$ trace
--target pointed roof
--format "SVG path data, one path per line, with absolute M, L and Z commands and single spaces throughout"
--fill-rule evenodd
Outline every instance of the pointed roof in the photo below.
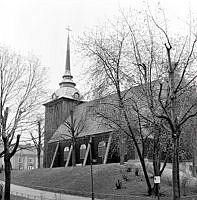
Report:
M 55 99 L 63 97 L 74 99 L 80 99 L 81 97 L 80 93 L 79 92 L 75 87 L 76 85 L 73 81 L 73 76 L 71 74 L 70 57 L 70 42 L 69 33 L 70 29 L 68 28 L 67 44 L 66 55 L 66 60 L 65 69 L 64 73 L 62 77 L 62 81 L 59 83 L 60 87 L 59 89 L 55 91 L 55 92 L 52 96 L 53 99 Z
M 70 44 L 69 33 L 68 31 L 67 43 L 66 58 L 66 62 L 64 75 L 61 77 L 63 78 L 61 82 L 59 83 L 60 87 L 74 87 L 76 85 L 73 81 L 72 78 L 73 80 L 73 76 L 71 75 L 70 66 Z
M 65 73 L 66 75 L 66 72 L 70 72 L 70 45 L 69 34 L 68 32 L 67 42 L 67 46 L 66 59 Z

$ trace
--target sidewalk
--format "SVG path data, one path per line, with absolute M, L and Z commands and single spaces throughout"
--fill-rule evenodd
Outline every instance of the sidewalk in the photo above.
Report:
M 30 199 L 37 200 L 88 200 L 92 199 L 88 197 L 83 197 L 71 195 L 62 194 L 58 193 L 51 192 L 40 190 L 30 188 L 16 185 L 12 184 L 11 185 L 11 193 L 17 196 L 22 196 L 26 197 Z M 0 183 L 4 185 L 4 182 L 0 181 Z

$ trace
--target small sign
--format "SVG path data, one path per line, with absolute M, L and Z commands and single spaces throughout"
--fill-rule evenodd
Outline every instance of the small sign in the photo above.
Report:
M 154 176 L 154 183 L 160 183 L 160 176 Z

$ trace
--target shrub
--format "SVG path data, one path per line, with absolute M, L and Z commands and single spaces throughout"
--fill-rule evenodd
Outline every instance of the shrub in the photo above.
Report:
M 116 189 L 121 189 L 122 187 L 122 182 L 118 179 L 119 180 L 115 183 Z
M 122 177 L 124 181 L 128 181 L 128 179 L 127 175 L 123 174 L 122 173 Z
M 127 170 L 127 172 L 132 172 L 132 168 L 130 167 L 128 167 Z
M 139 168 L 136 168 L 135 171 L 135 176 L 139 176 Z

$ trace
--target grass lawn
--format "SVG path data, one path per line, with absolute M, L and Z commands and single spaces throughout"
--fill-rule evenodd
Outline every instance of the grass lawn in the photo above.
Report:
M 26 170 L 20 171 L 12 170 L 12 183 L 29 187 L 57 192 L 67 193 L 85 196 L 91 196 L 91 185 L 90 170 L 90 166 L 84 166 L 86 167 L 79 166 L 81 167 L 76 167 L 45 169 Z M 128 166 L 121 166 L 118 164 L 108 164 L 106 165 L 93 165 L 94 188 L 95 196 L 99 198 L 107 197 L 109 199 L 137 199 L 143 200 L 146 199 L 150 199 L 146 195 L 146 185 L 141 171 L 140 176 L 136 177 L 134 172 L 135 170 L 133 167 L 131 172 L 127 172 Z M 159 199 L 170 199 L 172 188 L 165 182 L 161 184 L 161 193 L 166 195 Z M 116 189 L 115 184 L 119 178 L 122 183 L 122 189 Z M 4 173 L 0 173 L 0 179 L 3 180 L 4 178 Z M 123 180 L 123 173 L 128 179 L 128 181 Z M 105 196 L 107 194 L 117 195 L 115 198 L 109 195 Z M 131 198 L 131 196 L 140 196 L 136 197 Z M 129 197 L 123 197 L 124 195 Z

